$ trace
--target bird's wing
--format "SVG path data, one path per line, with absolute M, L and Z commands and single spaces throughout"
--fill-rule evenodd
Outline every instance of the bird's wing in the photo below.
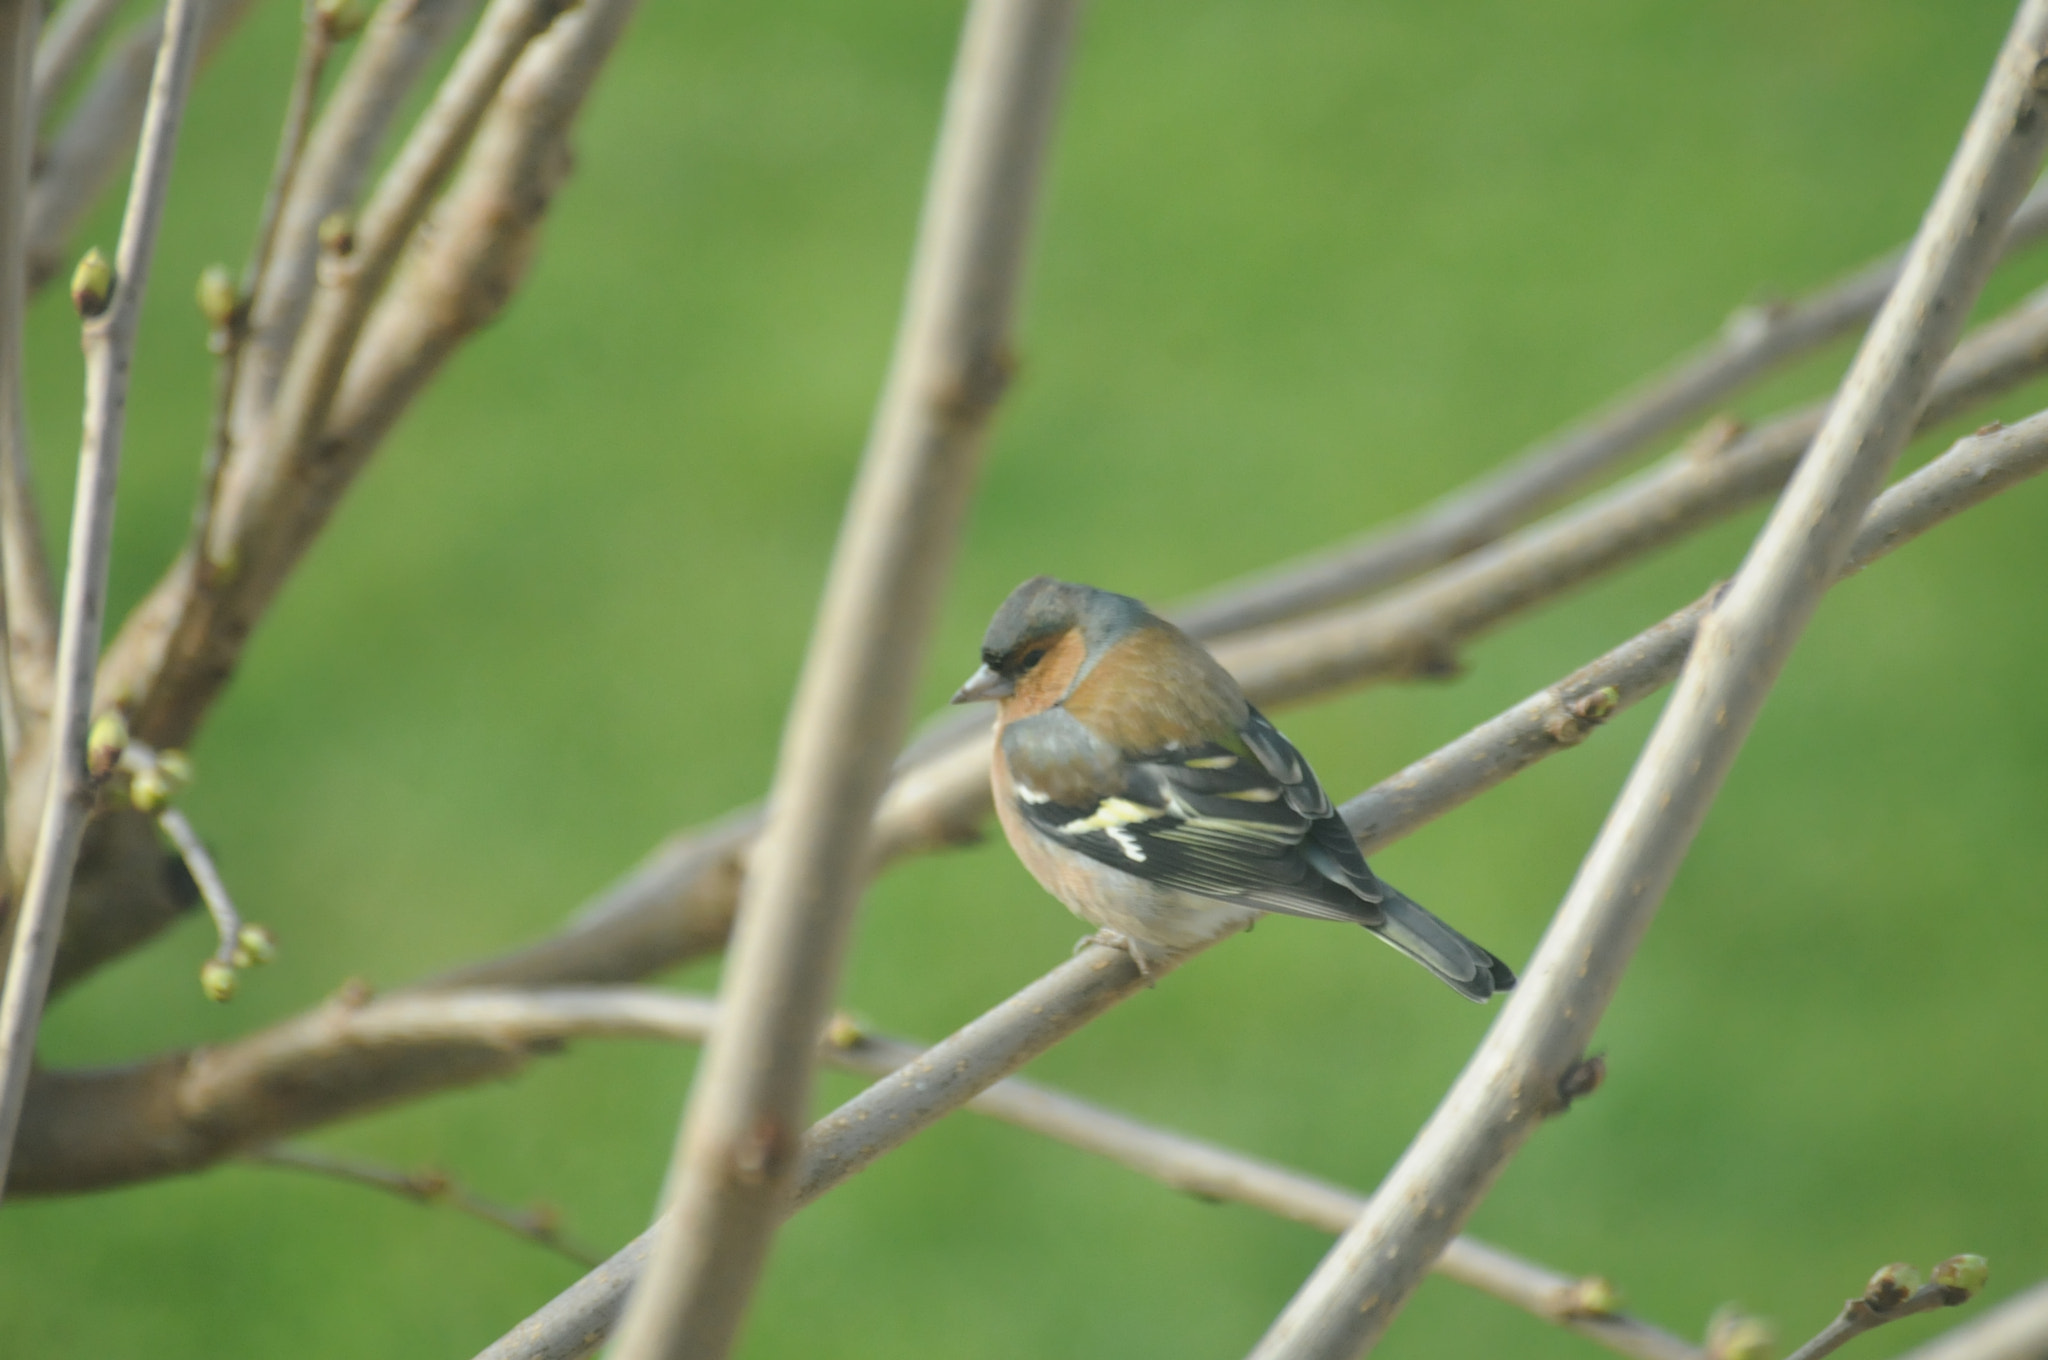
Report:
M 1235 738 L 1120 760 L 1112 780 L 1105 769 L 1087 781 L 1034 776 L 1034 771 L 1052 772 L 1047 758 L 1052 746 L 1075 739 L 1058 721 L 1034 732 L 1035 719 L 1014 725 L 1003 734 L 1016 810 L 1052 840 L 1135 876 L 1186 892 L 1282 913 L 1378 924 L 1381 890 L 1300 754 L 1254 710 Z M 1070 758 L 1057 766 L 1063 775 L 1075 768 Z

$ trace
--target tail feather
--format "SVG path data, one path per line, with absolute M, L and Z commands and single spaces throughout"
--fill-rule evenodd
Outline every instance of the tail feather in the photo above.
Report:
M 1368 927 L 1388 943 L 1420 963 L 1461 994 L 1474 1001 L 1484 1003 L 1497 992 L 1512 990 L 1517 978 L 1505 963 L 1467 938 L 1415 902 L 1383 882 L 1382 922 Z

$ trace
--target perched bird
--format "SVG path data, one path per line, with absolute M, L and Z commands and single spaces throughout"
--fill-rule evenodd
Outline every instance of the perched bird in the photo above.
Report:
M 1417 961 L 1466 997 L 1482 1002 L 1516 983 L 1507 965 L 1377 878 L 1300 752 L 1247 701 L 1234 679 L 1199 645 L 1133 598 L 1041 576 L 1020 585 L 996 612 L 984 638 L 981 666 L 954 696 L 953 703 L 998 700 L 992 780 L 998 816 L 1015 851 L 1041 884 L 1079 916 L 1101 928 L 1094 940 L 1126 949 L 1148 977 L 1156 963 L 1251 923 L 1261 911 L 1358 923 Z

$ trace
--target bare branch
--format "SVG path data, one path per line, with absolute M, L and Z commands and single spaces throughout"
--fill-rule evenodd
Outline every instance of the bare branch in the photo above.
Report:
M 2048 0 L 2026 0 L 1895 287 L 1845 379 L 1839 398 L 1728 592 L 1710 612 L 1672 698 L 1510 1004 L 1358 1223 L 1341 1239 L 1252 1352 L 1260 1360 L 1336 1360 L 1369 1350 L 1516 1149 L 1555 1106 L 1559 1079 L 1578 1059 L 1779 671 L 1828 585 L 1846 560 L 1859 524 L 1926 401 L 1940 360 L 1951 348 L 1988 274 L 2005 223 L 2038 170 L 2048 134 L 2036 72 L 2048 71 Z
M 796 1132 L 808 1115 L 817 1034 L 830 1007 L 867 866 L 868 830 L 905 728 L 932 615 L 951 561 L 990 418 L 1009 377 L 1011 332 L 1045 161 L 1078 9 L 1075 0 L 972 0 L 956 57 L 892 363 L 849 504 L 778 760 L 769 817 L 720 989 L 726 1015 L 699 1067 L 671 1162 L 665 1224 L 622 1327 L 619 1360 L 713 1360 L 729 1352 L 798 1172 Z
M 86 761 L 95 669 L 102 629 L 118 466 L 135 337 L 197 45 L 197 0 L 171 0 L 111 280 L 91 279 L 79 295 L 85 322 L 87 400 L 59 637 L 52 760 L 36 849 L 15 928 L 0 1008 L 0 1188 L 5 1176 L 33 1058 L 35 1040 L 86 819 L 90 812 L 96 780 Z
M 301 169 L 281 210 L 276 248 L 251 291 L 252 303 L 232 426 L 237 442 L 251 441 L 259 432 L 314 292 L 319 252 L 316 229 L 326 217 L 353 208 L 408 93 L 476 7 L 476 0 L 389 0 L 376 10 L 346 71 L 329 98 L 304 153 Z
M 10 772 L 28 734 L 47 718 L 56 622 L 39 517 L 30 480 L 23 395 L 22 342 L 27 302 L 25 273 L 20 264 L 26 244 L 24 211 L 34 139 L 34 114 L 29 92 L 29 68 L 36 38 L 37 6 L 34 0 L 8 0 L 0 6 L 0 262 L 6 262 L 0 273 L 0 624 L 6 629 L 0 647 L 0 725 L 4 725 L 4 751 Z M 13 878 L 0 863 L 0 877 Z
M 1679 455 L 1613 490 L 1467 557 L 1423 580 L 1360 606 L 1309 618 L 1219 644 L 1216 653 L 1258 703 L 1278 705 L 1363 680 L 1452 669 L 1459 646 L 1603 573 L 1719 520 L 1779 490 L 1809 447 L 1831 408 L 1817 403 L 1695 456 Z M 1976 334 L 1941 369 L 1924 410 L 1904 416 L 1907 434 L 1928 428 L 2040 372 L 2048 362 L 2048 295 L 2037 295 Z
M 1251 582 L 1199 597 L 1173 612 L 1176 623 L 1197 637 L 1211 637 L 1271 624 L 1356 597 L 1378 592 L 1493 541 L 1657 440 L 1705 416 L 1758 379 L 1869 323 L 1899 276 L 1905 252 L 1901 248 L 1792 303 L 1772 303 L 1738 309 L 1716 339 L 1572 426 L 1520 452 L 1489 475 L 1354 542 L 1281 567 Z M 2002 250 L 2008 256 L 2048 235 L 2048 185 L 2028 196 L 2010 222 Z
M 868 1089 L 817 1124 L 807 1138 L 798 1202 L 807 1202 L 1143 987 L 1127 953 L 1092 946 L 932 1049 L 919 1062 Z M 1980 483 L 2008 486 L 2008 459 L 2033 472 L 2048 468 L 2048 412 L 2015 428 L 1972 437 L 1882 497 L 1866 520 L 1853 565 L 1867 563 L 1967 503 Z M 1545 731 L 1553 691 L 1546 691 L 1480 729 L 1510 748 L 1470 749 L 1471 737 L 1381 784 L 1344 808 L 1367 853 L 1469 796 L 1461 766 L 1477 754 L 1504 763 L 1501 778 L 1574 741 L 1542 746 L 1534 734 Z M 598 1334 L 617 1310 L 653 1239 L 649 1231 L 529 1318 L 481 1356 L 480 1360 L 554 1360 L 588 1353 L 576 1338 Z M 1641 638 L 1587 670 L 1643 649 Z M 1355 816 L 1378 811 L 1382 828 L 1361 827 Z M 1643 636 L 1666 637 L 1671 627 L 1668 621 Z M 1515 759 L 1513 748 L 1541 753 Z
M 384 1191 L 424 1206 L 444 1206 L 551 1250 L 586 1269 L 598 1264 L 602 1256 L 563 1234 L 557 1213 L 545 1205 L 520 1210 L 478 1194 L 444 1172 L 431 1168 L 408 1172 L 366 1160 L 299 1146 L 274 1145 L 246 1154 L 241 1160 L 251 1164 L 308 1173 Z
M 202 551 L 209 537 L 220 477 L 232 439 L 234 413 L 254 293 L 265 275 L 276 245 L 279 218 L 297 175 L 320 85 L 335 41 L 336 25 L 332 12 L 315 0 L 305 0 L 302 6 L 300 49 L 271 176 L 259 213 L 255 243 L 240 283 L 231 297 L 207 300 L 204 280 L 201 299 L 214 326 L 210 343 L 217 356 L 214 404 L 193 514 L 191 548 L 202 588 L 211 584 L 212 559 Z
M 1368 853 L 1405 835 L 1556 752 L 1577 744 L 1609 718 L 1661 689 L 1678 674 L 1702 623 L 1720 593 L 1719 587 L 1586 666 L 1347 802 L 1340 811 Z M 1853 574 L 1954 514 L 2048 469 L 2048 412 L 2009 427 L 1992 425 L 1968 437 L 1879 496 L 1864 520 L 1841 575 Z
M 174 1053 L 102 1072 L 37 1074 L 9 1187 L 17 1193 L 64 1193 L 195 1170 L 254 1146 L 393 1102 L 516 1071 L 527 1050 L 516 1042 L 483 1049 L 461 1037 L 437 1048 L 436 1030 L 408 1030 L 397 1016 L 432 1013 L 379 1011 L 376 1034 L 352 1032 L 339 1017 L 362 1004 L 360 996 L 213 1049 Z M 1343 812 L 1365 851 L 1377 851 L 1482 790 L 1583 739 L 1604 715 L 1582 700 L 1613 687 L 1613 711 L 1648 695 L 1677 672 L 1705 602 L 1664 621 L 1576 673 L 1351 800 Z M 2015 426 L 1974 434 L 1885 493 L 1867 516 L 1847 569 L 1857 569 L 1925 530 L 2048 467 L 2048 412 Z M 550 958 L 550 966 L 612 979 L 628 976 L 618 934 L 603 934 L 583 950 L 575 944 Z M 737 822 L 665 853 L 680 860 L 704 855 L 730 861 L 733 876 L 749 827 Z M 611 905 L 641 923 L 641 943 L 659 959 L 676 943 L 656 929 L 662 918 L 633 910 L 631 893 L 621 892 Z M 651 894 L 675 870 L 660 855 L 642 869 Z M 410 1046 L 384 1055 L 371 1050 L 389 1033 L 406 1035 Z M 134 827 L 151 836 L 144 820 L 102 817 L 94 827 Z M 1034 1020 L 1030 1002 L 1011 1001 L 997 1013 Z
M 32 109 L 37 126 L 45 122 L 57 95 L 81 66 L 122 7 L 122 0 L 69 0 L 53 13 L 43 28 L 34 56 Z
M 125 625 L 108 658 L 105 690 L 132 696 L 137 734 L 161 747 L 186 744 L 204 709 L 231 672 L 249 633 L 302 554 L 332 501 L 322 432 L 363 324 L 437 191 L 455 166 L 517 58 L 560 12 L 563 0 L 494 0 L 352 229 L 342 234 L 326 258 L 326 278 L 294 348 L 274 405 L 254 435 L 236 433 L 220 475 L 208 541 L 183 557 Z M 313 179 L 314 161 L 310 147 L 303 178 Z M 211 571 L 198 572 L 200 558 L 211 558 Z M 238 380 L 238 387 L 259 372 L 251 367 Z M 248 362 L 261 360 L 253 341 Z
M 1364 1209 L 1368 1198 L 1352 1190 L 1179 1133 L 1162 1129 L 1014 1076 L 996 1083 L 969 1102 L 968 1108 L 1106 1158 L 1193 1196 L 1248 1205 L 1333 1234 L 1343 1232 Z M 1435 1265 L 1437 1272 L 1639 1360 L 1705 1360 L 1698 1348 L 1669 1333 L 1597 1303 L 1615 1296 L 1611 1284 L 1562 1275 L 1472 1238 L 1454 1239 Z M 880 1077 L 922 1059 L 925 1050 L 898 1040 L 856 1033 L 834 1044 L 837 1063 Z
M 327 500 L 310 511 L 322 523 L 342 490 L 410 403 L 464 339 L 495 318 L 519 286 L 536 247 L 539 224 L 571 167 L 569 129 L 638 1 L 607 0 L 578 6 L 530 46 L 501 91 L 462 170 L 409 253 L 403 272 L 372 315 L 351 361 L 325 436 L 322 460 L 335 471 L 327 481 Z
M 160 13 L 113 42 L 92 82 L 76 102 L 68 121 L 41 154 L 29 199 L 27 262 L 31 289 L 38 287 L 58 271 L 67 257 L 68 241 L 131 154 L 142 126 L 156 53 L 160 46 L 163 19 Z M 199 61 L 203 64 L 254 6 L 254 0 L 204 0 L 200 13 Z
M 1902 1263 L 1882 1267 L 1871 1279 L 1862 1295 L 1846 1301 L 1837 1317 L 1815 1337 L 1797 1349 L 1787 1360 L 1820 1360 L 1861 1334 L 1909 1316 L 1966 1303 L 1980 1291 L 1989 1274 L 1983 1257 L 1957 1256 L 1935 1266 L 1933 1281 L 1923 1283 L 1918 1269 Z
M 1261 706 L 1301 701 L 1341 686 L 1406 674 L 1443 661 L 1455 643 L 1475 637 L 1591 578 L 1727 516 L 1779 489 L 1820 425 L 1827 407 L 1818 404 L 1767 422 L 1706 457 L 1676 457 L 1584 506 L 1564 512 L 1378 600 L 1284 628 L 1221 641 L 1215 650 Z M 457 985 L 540 985 L 639 977 L 718 947 L 729 928 L 760 813 L 744 809 L 713 827 L 673 838 L 587 908 L 562 934 L 507 955 L 455 971 L 447 981 Z M 986 721 L 921 739 L 901 762 L 875 820 L 876 862 L 976 839 L 990 810 Z M 2048 296 L 2039 296 L 1977 330 L 1943 366 L 1922 428 L 2004 392 L 2048 368 Z
M 2037 1360 L 2048 1348 L 2048 1283 L 2041 1283 L 2008 1300 L 1992 1310 L 1901 1356 L 1898 1360 Z

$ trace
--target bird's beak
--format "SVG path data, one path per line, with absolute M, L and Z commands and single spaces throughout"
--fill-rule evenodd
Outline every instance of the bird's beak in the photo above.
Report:
M 1014 693 L 1014 682 L 984 664 L 952 695 L 951 703 L 956 705 L 997 699 L 1009 696 Z

